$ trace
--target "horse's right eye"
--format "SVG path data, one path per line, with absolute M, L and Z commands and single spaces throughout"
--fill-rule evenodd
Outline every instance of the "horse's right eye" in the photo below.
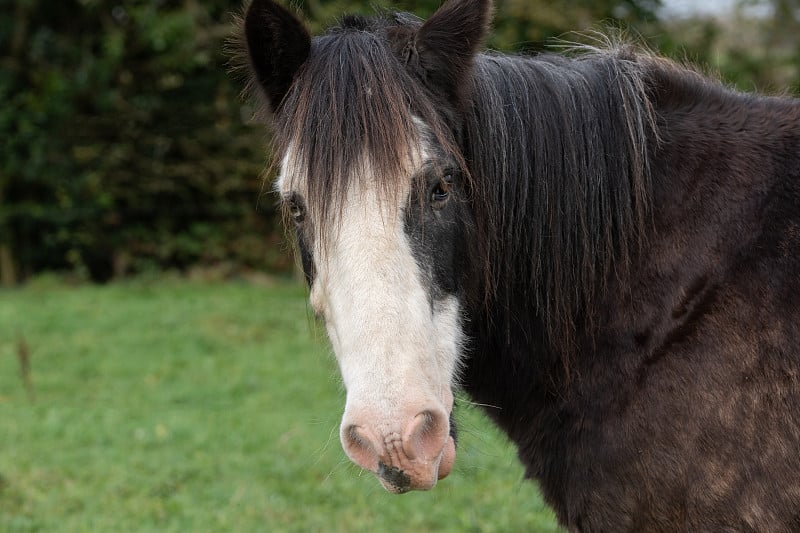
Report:
M 450 191 L 453 181 L 453 177 L 451 173 L 446 174 L 434 188 L 431 193 L 431 203 L 436 208 L 441 208 L 449 198 Z

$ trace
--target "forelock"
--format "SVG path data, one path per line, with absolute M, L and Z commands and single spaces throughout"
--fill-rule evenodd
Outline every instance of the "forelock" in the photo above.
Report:
M 298 73 L 295 83 L 275 115 L 275 153 L 283 156 L 291 149 L 294 156 L 290 174 L 302 178 L 307 207 L 315 212 L 313 217 L 322 228 L 334 224 L 343 206 L 348 191 L 355 187 L 367 186 L 377 191 L 381 199 L 397 198 L 398 191 L 409 189 L 410 169 L 405 167 L 419 156 L 418 149 L 422 142 L 434 143 L 448 151 L 453 151 L 452 135 L 420 84 L 393 53 L 384 27 L 370 19 L 348 18 L 327 34 L 313 40 L 309 58 Z

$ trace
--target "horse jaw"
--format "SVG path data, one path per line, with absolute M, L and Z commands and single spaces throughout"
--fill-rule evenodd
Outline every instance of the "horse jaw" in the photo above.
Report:
M 333 226 L 335 230 L 322 234 L 315 229 L 313 251 L 316 275 L 310 291 L 310 302 L 316 313 L 323 318 L 348 393 L 340 433 L 343 448 L 352 461 L 375 474 L 387 490 L 397 493 L 431 488 L 451 471 L 455 458 L 455 443 L 451 434 L 449 421 L 453 406 L 452 390 L 456 377 L 462 337 L 459 302 L 455 296 L 432 297 L 430 284 L 413 253 L 404 224 L 404 209 L 408 201 L 410 186 L 398 191 L 398 198 L 388 199 L 369 187 L 370 179 L 353 179 L 359 190 L 350 190 Z M 280 192 L 303 191 L 301 172 L 287 179 L 287 169 L 291 169 L 292 154 L 284 158 L 284 172 L 278 183 Z

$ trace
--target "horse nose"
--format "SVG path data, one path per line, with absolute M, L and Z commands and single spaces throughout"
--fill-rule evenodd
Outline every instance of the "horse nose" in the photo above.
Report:
M 396 423 L 369 416 L 366 412 L 345 417 L 342 424 L 341 437 L 344 450 L 354 463 L 376 474 L 388 491 L 400 493 L 412 490 L 428 490 L 449 473 L 455 454 L 454 442 L 450 434 L 449 414 L 442 408 L 431 406 L 416 412 L 413 416 L 402 418 Z

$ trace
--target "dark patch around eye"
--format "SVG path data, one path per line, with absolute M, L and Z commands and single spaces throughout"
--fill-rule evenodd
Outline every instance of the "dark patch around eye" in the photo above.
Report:
M 316 274 L 312 255 L 303 232 L 298 229 L 296 232 L 297 246 L 305 279 L 309 287 L 313 284 Z
M 284 208 L 294 224 L 297 247 L 305 279 L 309 287 L 312 285 L 316 275 L 313 258 L 304 225 L 306 214 L 306 207 L 304 198 L 296 192 L 292 192 L 284 197 Z
M 419 179 L 419 186 L 414 188 L 405 213 L 405 229 L 409 239 L 415 260 L 430 283 L 430 296 L 432 300 L 441 298 L 445 295 L 459 293 L 460 279 L 464 272 L 467 259 L 466 237 L 470 219 L 465 202 L 456 201 L 459 196 L 458 174 L 448 165 L 428 165 Z

